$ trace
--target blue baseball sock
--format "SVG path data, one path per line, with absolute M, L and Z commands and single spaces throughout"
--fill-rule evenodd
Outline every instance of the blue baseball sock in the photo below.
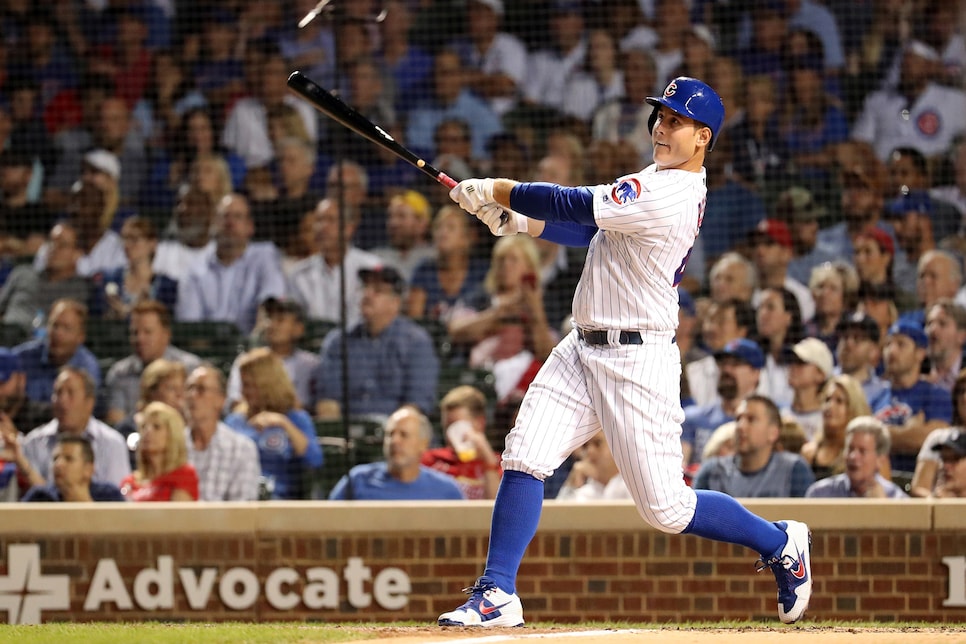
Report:
M 773 523 L 765 520 L 749 511 L 733 498 L 720 492 L 704 490 L 696 490 L 697 502 L 694 517 L 683 533 L 692 534 L 714 540 L 739 544 L 755 550 L 767 559 L 784 546 L 787 538 L 786 533 Z
M 517 471 L 505 471 L 497 495 L 492 516 L 488 555 L 484 575 L 494 581 L 499 588 L 508 593 L 515 593 L 515 579 L 525 551 L 536 532 L 542 510 L 543 496 L 543 482 L 529 474 Z

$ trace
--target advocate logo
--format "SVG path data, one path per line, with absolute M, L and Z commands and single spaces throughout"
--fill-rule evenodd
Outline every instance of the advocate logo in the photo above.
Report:
M 0 611 L 6 611 L 8 616 L 8 624 L 40 624 L 42 610 L 70 610 L 69 575 L 44 575 L 41 568 L 40 549 L 39 544 L 10 544 L 7 553 L 7 574 L 0 577 Z

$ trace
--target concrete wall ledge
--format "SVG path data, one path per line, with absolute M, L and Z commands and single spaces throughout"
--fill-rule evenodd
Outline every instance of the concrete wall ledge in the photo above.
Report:
M 450 502 L 320 502 L 119 504 L 14 504 L 3 507 L 4 519 L 0 534 L 62 535 L 66 533 L 146 535 L 278 533 L 291 534 L 303 533 L 336 535 L 378 530 L 382 533 L 487 533 L 492 503 L 484 501 Z M 770 520 L 793 519 L 806 521 L 813 530 L 868 530 L 928 531 L 966 530 L 966 500 L 855 500 L 750 499 L 745 502 L 748 508 Z M 630 502 L 583 504 L 553 501 L 545 503 L 540 525 L 542 532 L 621 532 L 649 530 Z

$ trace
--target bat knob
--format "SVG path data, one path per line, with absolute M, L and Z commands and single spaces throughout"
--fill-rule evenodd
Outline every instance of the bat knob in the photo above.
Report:
M 422 168 L 426 165 L 426 163 L 423 159 L 419 159 L 416 163 L 417 167 Z

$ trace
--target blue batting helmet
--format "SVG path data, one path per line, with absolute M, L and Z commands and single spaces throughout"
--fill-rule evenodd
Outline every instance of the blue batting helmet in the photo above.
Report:
M 671 80 L 660 97 L 646 97 L 645 102 L 655 107 L 648 122 L 650 133 L 656 120 L 658 108 L 662 105 L 677 113 L 691 118 L 709 127 L 712 132 L 712 138 L 707 150 L 712 150 L 722 127 L 725 115 L 725 108 L 719 95 L 706 83 L 694 78 L 681 76 Z

